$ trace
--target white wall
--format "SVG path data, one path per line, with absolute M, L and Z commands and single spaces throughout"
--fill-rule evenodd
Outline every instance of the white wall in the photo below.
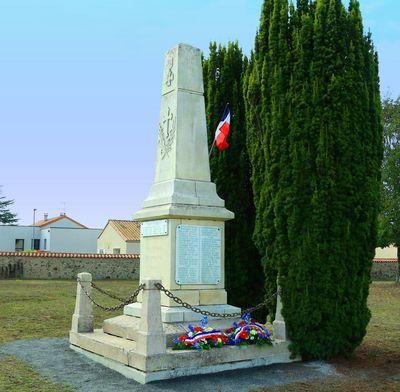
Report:
M 51 249 L 51 237 L 50 233 L 51 233 L 50 229 L 46 228 L 44 228 L 43 230 L 42 228 L 40 235 L 41 239 L 40 244 L 40 250 L 50 251 Z M 46 242 L 46 248 L 44 247 L 45 243 L 44 239 L 48 240 Z
M 97 238 L 101 231 L 100 229 L 67 228 L 47 227 L 41 229 L 35 226 L 35 238 L 40 240 L 40 249 L 43 250 L 55 252 L 90 253 L 96 253 L 97 245 Z M 24 239 L 24 250 L 31 250 L 31 243 L 33 232 L 33 226 L 22 226 L 0 225 L 0 251 L 4 251 L 15 252 L 15 239 Z M 44 249 L 44 239 L 47 239 L 47 248 Z
M 379 259 L 382 258 L 382 259 L 389 258 L 397 258 L 397 248 L 391 245 L 391 246 L 383 248 L 376 248 L 375 258 Z
M 121 236 L 112 225 L 108 222 L 106 226 L 97 240 L 97 253 L 101 252 L 105 254 L 112 254 L 115 248 L 120 249 L 121 254 L 127 254 L 125 239 L 124 241 Z
M 15 252 L 15 239 L 24 239 L 24 250 L 28 250 L 31 249 L 31 242 L 33 234 L 33 229 L 35 232 L 35 238 L 38 239 L 40 238 L 40 228 L 34 228 L 31 226 L 20 226 L 4 225 L 0 225 L 0 251 L 6 251 Z
M 51 244 L 51 248 L 47 250 L 54 252 L 62 252 L 85 253 L 96 253 L 97 245 L 97 238 L 101 231 L 101 229 L 82 229 L 59 228 L 53 227 L 48 230 L 50 230 Z
M 140 241 L 127 241 L 126 244 L 126 253 L 129 254 L 140 254 Z
M 82 229 L 82 226 L 79 225 L 66 218 L 64 218 L 43 227 L 41 228 L 51 228 L 55 227 L 70 228 L 77 228 Z

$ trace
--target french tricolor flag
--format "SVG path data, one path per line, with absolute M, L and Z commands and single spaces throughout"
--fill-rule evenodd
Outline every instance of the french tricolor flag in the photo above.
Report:
M 228 148 L 229 147 L 229 143 L 227 142 L 227 138 L 229 134 L 230 130 L 230 121 L 231 115 L 229 105 L 228 103 L 225 108 L 224 112 L 216 130 L 214 142 L 219 150 L 222 151 Z

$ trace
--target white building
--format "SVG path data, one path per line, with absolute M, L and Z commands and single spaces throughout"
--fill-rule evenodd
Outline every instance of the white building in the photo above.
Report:
M 105 227 L 101 232 L 97 240 L 97 252 L 101 254 L 140 254 L 140 223 L 136 221 L 122 220 L 117 220 L 113 219 L 108 221 Z
M 64 214 L 54 218 L 49 219 L 46 213 L 43 220 L 36 222 L 34 226 L 0 225 L 0 251 L 13 251 L 37 250 L 56 252 L 87 253 L 96 253 L 97 247 L 97 236 L 101 233 L 101 229 L 94 229 L 88 228 Z
M 374 259 L 377 260 L 384 260 L 397 259 L 397 247 L 390 245 L 390 246 L 383 248 L 376 248 L 375 251 L 375 255 Z

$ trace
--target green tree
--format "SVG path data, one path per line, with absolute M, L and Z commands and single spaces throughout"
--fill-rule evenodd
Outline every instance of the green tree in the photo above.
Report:
M 379 235 L 378 246 L 383 247 L 393 245 L 397 247 L 397 257 L 399 260 L 400 232 L 400 96 L 395 100 L 387 97 L 382 104 L 382 119 L 384 138 L 384 149 L 382 165 L 381 209 L 379 217 Z M 397 281 L 400 282 L 400 264 L 399 262 Z
M 215 131 L 223 113 L 225 105 L 229 102 L 232 116 L 230 134 L 228 139 L 230 146 L 227 150 L 220 152 L 215 148 L 210 158 L 210 165 L 212 180 L 216 183 L 218 195 L 225 200 L 227 208 L 235 213 L 235 219 L 226 222 L 225 247 L 225 280 L 229 303 L 244 308 L 251 306 L 261 301 L 264 296 L 264 277 L 260 261 L 260 256 L 252 240 L 254 227 L 255 211 L 250 180 L 250 164 L 246 148 L 245 110 L 242 89 L 242 81 L 247 61 L 237 43 L 230 43 L 225 47 L 210 43 L 210 56 L 203 61 L 204 79 L 208 135 L 209 145 L 212 145 Z M 263 317 L 265 313 L 259 312 L 257 317 Z
M 14 204 L 14 200 L 7 200 L 4 196 L 0 196 L 0 223 L 3 224 L 12 224 L 17 222 L 18 221 L 17 216 L 16 214 L 11 212 L 9 209 L 10 206 Z
M 290 62 L 288 12 L 287 1 L 272 1 L 266 0 L 263 5 L 261 16 L 260 27 L 255 40 L 255 49 L 251 56 L 249 66 L 245 76 L 244 92 L 246 99 L 247 146 L 252 168 L 252 174 L 251 179 L 253 188 L 256 211 L 256 217 L 254 235 L 254 241 L 261 254 L 266 280 L 266 295 L 269 296 L 276 291 L 276 285 L 278 262 L 287 251 L 286 218 L 286 209 L 284 201 L 288 179 L 287 172 L 283 173 L 280 168 L 287 163 L 288 102 L 287 87 L 289 80 Z M 273 313 L 274 305 L 268 310 Z
M 347 11 L 340 0 L 298 1 L 296 7 L 287 5 L 287 0 L 266 0 L 263 6 L 260 25 L 245 81 L 246 115 L 248 134 L 248 149 L 252 167 L 252 182 L 257 215 L 254 239 L 263 256 L 267 280 L 267 291 L 275 291 L 274 275 L 278 274 L 282 292 L 283 312 L 293 343 L 291 347 L 294 353 L 306 356 L 322 358 L 351 353 L 363 338 L 370 316 L 366 302 L 369 288 L 371 263 L 376 242 L 376 226 L 379 202 L 380 164 L 382 150 L 377 59 L 369 36 L 364 36 L 358 1 L 351 0 Z

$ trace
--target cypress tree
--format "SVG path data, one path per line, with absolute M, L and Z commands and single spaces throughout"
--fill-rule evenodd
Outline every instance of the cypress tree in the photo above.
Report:
M 229 139 L 230 147 L 221 153 L 215 147 L 210 159 L 210 165 L 212 180 L 216 183 L 218 195 L 225 200 L 226 207 L 235 213 L 235 219 L 226 222 L 225 247 L 225 283 L 228 294 L 228 303 L 245 308 L 262 301 L 264 294 L 264 277 L 261 266 L 259 253 L 252 240 L 254 228 L 255 211 L 250 180 L 250 164 L 246 147 L 245 111 L 242 89 L 242 81 L 247 61 L 237 43 L 230 43 L 225 47 L 211 43 L 210 48 L 210 55 L 203 63 L 203 68 L 209 145 L 212 145 L 215 131 L 227 102 L 230 104 L 232 118 Z M 263 312 L 259 312 L 256 317 L 263 317 Z
M 297 6 L 288 8 L 285 0 L 271 0 L 264 3 L 259 30 L 246 77 L 245 89 L 249 155 L 252 163 L 252 182 L 257 213 L 254 239 L 263 256 L 267 279 L 267 291 L 274 291 L 273 275 L 277 273 L 282 290 L 283 313 L 293 342 L 292 347 L 293 353 L 322 358 L 351 353 L 363 338 L 370 315 L 366 303 L 370 278 L 370 270 L 376 239 L 376 224 L 379 195 L 379 167 L 382 152 L 377 61 L 370 37 L 364 35 L 358 1 L 351 0 L 347 11 L 340 0 L 297 1 Z
M 250 63 L 246 74 L 244 92 L 246 99 L 246 122 L 248 131 L 247 144 L 249 155 L 252 165 L 252 182 L 256 212 L 256 221 L 253 239 L 261 255 L 266 278 L 265 290 L 268 297 L 276 291 L 276 284 L 278 265 L 279 260 L 288 257 L 287 250 L 287 221 L 285 200 L 289 178 L 288 173 L 281 170 L 288 162 L 287 144 L 288 122 L 288 99 L 287 88 L 290 78 L 291 57 L 290 52 L 290 32 L 288 16 L 288 5 L 286 0 L 272 0 L 264 2 L 261 15 L 260 27 L 255 40 L 255 49 L 251 56 Z M 275 303 L 268 310 L 273 314 Z
M 267 80 L 264 76 L 267 72 L 266 52 L 262 45 L 259 46 L 259 53 L 257 50 L 258 36 L 262 36 L 262 29 L 256 39 L 256 48 L 255 52 L 251 54 L 250 62 L 244 80 L 244 93 L 246 97 L 246 108 L 247 148 L 252 167 L 251 176 L 251 180 L 253 192 L 253 198 L 256 211 L 255 224 L 253 236 L 253 240 L 258 249 L 262 259 L 262 263 L 265 273 L 266 285 L 265 289 L 268 296 L 274 288 L 274 283 L 276 280 L 276 271 L 272 266 L 272 259 L 267 244 L 275 240 L 275 229 L 273 224 L 265 225 L 265 222 L 273 222 L 275 217 L 272 204 L 270 191 L 268 186 L 266 164 L 267 142 L 269 135 L 266 131 L 266 125 L 270 98 L 267 84 Z M 259 40 L 266 46 L 268 42 Z

